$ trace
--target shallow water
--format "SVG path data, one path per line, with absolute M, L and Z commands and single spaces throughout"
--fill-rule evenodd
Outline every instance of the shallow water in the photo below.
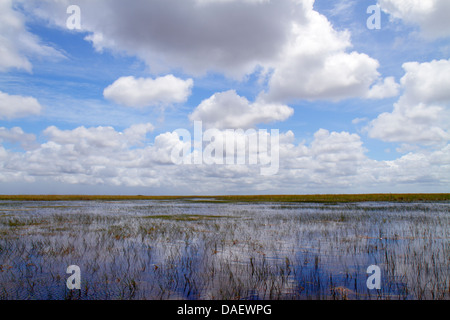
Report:
M 449 299 L 450 202 L 395 203 L 377 202 L 335 204 L 299 203 L 216 203 L 209 201 L 106 201 L 0 202 L 0 299 L 355 299 Z M 69 290 L 65 284 L 69 276 L 66 272 L 68 265 L 78 265 L 81 271 L 81 290 Z M 366 283 L 368 276 L 366 270 L 372 264 L 381 268 L 381 289 L 368 289 Z

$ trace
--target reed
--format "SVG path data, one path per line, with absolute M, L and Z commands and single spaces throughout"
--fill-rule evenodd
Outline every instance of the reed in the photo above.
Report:
M 341 300 L 362 299 L 423 299 L 430 300 L 450 298 L 450 276 L 448 268 L 450 253 L 450 205 L 447 201 L 383 202 L 342 202 L 260 201 L 200 202 L 183 199 L 163 200 L 82 201 L 78 200 L 52 202 L 30 201 L 6 201 L 0 202 L 0 239 L 0 299 L 75 299 L 79 300 L 156 299 L 331 299 Z M 73 264 L 80 266 L 82 273 L 82 289 L 72 292 L 66 288 L 66 267 Z M 380 290 L 369 290 L 366 286 L 366 267 L 376 263 L 382 270 L 382 286 Z
M 408 194 L 350 194 L 308 195 L 228 195 L 206 196 L 153 196 L 135 195 L 131 196 L 117 195 L 0 195 L 0 200 L 17 201 L 118 201 L 141 200 L 180 200 L 210 203 L 249 202 L 305 202 L 330 203 L 380 201 L 408 202 L 419 201 L 450 201 L 450 193 L 432 193 L 420 194 L 410 193 Z

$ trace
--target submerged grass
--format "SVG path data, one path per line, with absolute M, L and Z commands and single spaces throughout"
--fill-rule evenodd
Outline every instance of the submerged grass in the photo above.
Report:
M 21 201 L 1 203 L 8 215 L 0 218 L 0 299 L 94 299 L 98 300 L 129 299 L 399 299 L 450 299 L 450 203 L 446 202 L 320 203 L 283 202 L 246 202 L 214 203 L 190 201 L 167 201 L 85 201 L 63 202 L 55 209 L 53 203 Z M 82 288 L 75 293 L 66 288 L 67 266 L 74 264 L 80 266 L 82 273 Z M 367 266 L 377 264 L 382 269 L 382 285 L 380 290 L 370 290 L 366 288 Z
M 319 195 L 246 195 L 192 196 L 145 196 L 141 195 L 131 196 L 109 195 L 0 195 L 0 200 L 19 201 L 116 201 L 139 200 L 180 200 L 210 203 L 216 203 L 220 202 L 224 203 L 237 202 L 306 202 L 329 203 L 380 201 L 406 202 L 419 201 L 450 201 L 450 193 L 427 193 L 425 194 L 341 194 Z
M 230 216 L 212 215 L 206 215 L 186 214 L 181 214 L 177 215 L 159 215 L 145 216 L 142 218 L 151 219 L 173 220 L 176 221 L 189 221 L 208 220 L 215 219 L 232 218 L 234 218 Z

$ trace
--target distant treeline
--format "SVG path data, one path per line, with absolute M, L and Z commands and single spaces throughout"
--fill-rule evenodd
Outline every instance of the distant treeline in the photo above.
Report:
M 429 194 L 344 194 L 312 195 L 239 195 L 217 196 L 149 196 L 137 195 L 133 196 L 115 195 L 0 195 L 0 200 L 21 201 L 110 201 L 133 200 L 180 200 L 204 202 L 298 202 L 355 202 L 378 201 L 410 202 L 415 201 L 450 201 L 450 193 L 431 193 Z

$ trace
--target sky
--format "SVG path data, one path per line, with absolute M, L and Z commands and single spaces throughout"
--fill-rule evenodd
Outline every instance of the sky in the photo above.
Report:
M 450 2 L 446 0 L 340 0 L 132 0 L 0 0 L 0 194 L 114 194 L 171 195 L 278 194 L 368 193 L 428 193 L 450 192 Z M 223 137 L 231 137 L 248 157 L 246 162 L 218 161 Z M 185 156 L 202 160 L 177 163 L 173 161 L 174 150 L 186 150 Z M 272 166 L 276 158 L 276 170 L 269 175 L 260 174 L 270 155 Z M 204 144 L 198 145 L 199 137 L 194 134 L 198 123 L 202 123 Z M 208 144 L 215 146 L 213 163 L 206 161 Z M 262 145 L 262 135 L 275 144 Z M 214 138 L 205 140 L 206 132 L 215 132 Z M 257 150 L 250 148 L 251 141 L 258 141 Z M 182 136 L 180 132 L 192 133 L 191 139 Z M 258 163 L 249 162 L 253 151 Z M 252 133 L 260 140 L 251 140 Z

